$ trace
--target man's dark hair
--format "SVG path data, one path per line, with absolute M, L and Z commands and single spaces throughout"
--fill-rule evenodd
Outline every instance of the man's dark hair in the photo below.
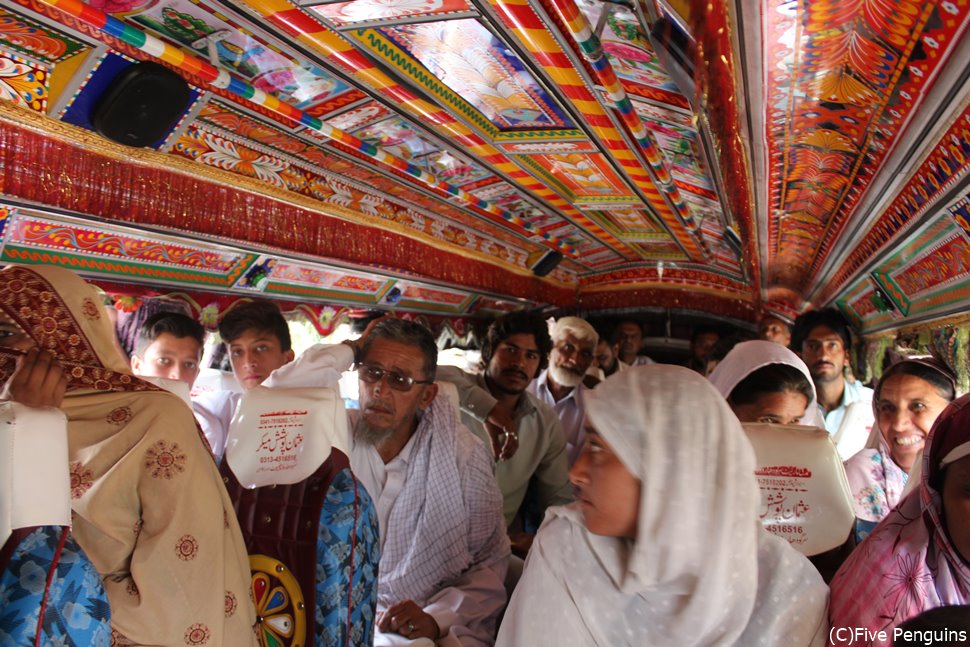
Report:
M 374 341 L 378 339 L 383 339 L 417 347 L 424 357 L 424 363 L 423 370 L 426 375 L 425 379 L 434 380 L 436 376 L 437 357 L 438 351 L 435 339 L 430 331 L 422 325 L 415 322 L 396 318 L 386 318 L 380 322 L 372 329 L 359 350 L 359 361 L 365 360 Z
M 705 326 L 701 326 L 694 329 L 691 338 L 691 343 L 696 342 L 702 335 L 715 334 L 720 338 L 723 336 L 722 330 L 718 327 L 714 326 L 706 325 Z
M 721 337 L 712 347 L 705 358 L 705 362 L 721 362 L 733 348 L 740 343 L 751 340 L 752 335 L 744 333 L 735 333 Z
M 166 333 L 178 338 L 191 338 L 198 342 L 200 349 L 205 345 L 205 331 L 202 325 L 184 314 L 172 312 L 159 312 L 149 317 L 138 330 L 133 353 L 142 358 L 147 348 L 157 340 L 159 336 Z
M 810 404 L 815 395 L 813 386 L 807 377 L 797 368 L 788 364 L 772 363 L 759 368 L 749 374 L 736 385 L 727 398 L 729 403 L 733 405 L 746 405 L 755 403 L 763 394 L 793 392 L 802 394 Z
M 644 334 L 644 329 L 642 324 L 635 319 L 629 318 L 624 318 L 616 321 L 613 326 L 609 336 L 610 344 L 613 345 L 617 344 L 620 340 L 620 328 L 623 324 L 632 323 L 638 327 L 642 337 Z
M 247 331 L 253 331 L 264 334 L 270 334 L 276 337 L 279 342 L 281 351 L 285 352 L 291 349 L 292 345 L 288 325 L 279 308 L 274 303 L 264 300 L 256 300 L 235 306 L 225 314 L 218 327 L 221 338 L 227 344 L 237 339 Z
M 791 348 L 801 353 L 803 343 L 813 329 L 819 326 L 827 327 L 837 334 L 842 340 L 846 353 L 851 352 L 851 331 L 849 325 L 840 311 L 834 308 L 826 308 L 828 309 L 809 311 L 796 318 L 792 331 L 792 344 Z
M 546 322 L 539 316 L 520 311 L 507 314 L 493 321 L 489 327 L 482 345 L 481 358 L 483 368 L 488 366 L 498 345 L 512 336 L 518 334 L 533 335 L 540 355 L 540 362 L 536 375 L 530 376 L 532 380 L 548 365 L 548 356 L 552 348 L 552 343 Z

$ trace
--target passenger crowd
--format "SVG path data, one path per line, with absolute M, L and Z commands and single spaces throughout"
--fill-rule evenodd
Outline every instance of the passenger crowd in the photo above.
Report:
M 286 320 L 274 304 L 259 300 L 238 304 L 222 316 L 218 329 L 236 384 L 191 398 L 188 391 L 200 372 L 205 331 L 191 316 L 161 309 L 115 327 L 97 291 L 67 269 L 11 265 L 0 272 L 0 524 L 0 645 L 450 646 L 723 645 L 957 645 L 970 640 L 970 396 L 959 397 L 952 369 L 932 357 L 905 357 L 886 368 L 871 390 L 852 375 L 852 331 L 836 310 L 809 311 L 793 322 L 771 313 L 761 319 L 756 340 L 710 327 L 694 330 L 687 367 L 658 363 L 641 354 L 644 333 L 637 320 L 622 320 L 602 332 L 580 317 L 564 316 L 551 325 L 529 313 L 510 313 L 488 326 L 478 373 L 439 365 L 435 338 L 417 322 L 387 316 L 371 321 L 356 340 L 311 347 L 295 357 Z M 337 381 L 353 369 L 359 384 L 358 408 L 347 411 Z M 828 532 L 815 534 L 810 525 L 829 522 Z

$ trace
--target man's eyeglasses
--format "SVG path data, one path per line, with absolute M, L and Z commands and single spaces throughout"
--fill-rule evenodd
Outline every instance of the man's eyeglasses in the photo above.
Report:
M 410 391 L 415 384 L 432 384 L 434 380 L 418 380 L 395 371 L 389 371 L 377 366 L 366 364 L 357 364 L 357 370 L 359 379 L 369 384 L 375 384 L 381 382 L 386 376 L 388 386 L 393 389 L 404 392 Z

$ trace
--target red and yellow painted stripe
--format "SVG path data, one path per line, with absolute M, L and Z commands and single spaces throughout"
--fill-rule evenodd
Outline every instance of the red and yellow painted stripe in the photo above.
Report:
M 562 92 L 582 115 L 596 135 L 628 175 L 644 193 L 654 208 L 693 260 L 703 260 L 703 253 L 692 233 L 699 228 L 675 185 L 658 149 L 641 123 L 609 63 L 601 52 L 589 62 L 614 101 L 622 97 L 626 111 L 618 104 L 621 118 L 636 139 L 644 156 L 658 177 L 656 183 L 627 144 L 601 105 L 531 6 L 529 0 L 489 0 L 506 26 L 512 29 L 545 70 L 546 74 L 558 84 Z M 585 18 L 572 0 L 551 0 L 583 54 L 600 47 Z

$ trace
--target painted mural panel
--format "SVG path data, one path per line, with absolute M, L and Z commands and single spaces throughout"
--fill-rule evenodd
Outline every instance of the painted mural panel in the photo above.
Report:
M 926 97 L 930 84 L 966 27 L 970 9 L 966 2 L 899 0 L 882 3 L 843 3 L 836 0 L 816 0 L 809 4 L 785 2 L 766 8 L 766 68 L 768 74 L 766 129 L 769 152 L 767 161 L 769 209 L 798 217 L 769 220 L 770 253 L 777 269 L 773 281 L 799 288 L 818 270 L 890 150 Z
M 205 58 L 209 56 L 210 41 L 215 49 L 219 63 L 246 79 L 258 89 L 290 103 L 303 110 L 351 90 L 347 84 L 315 65 L 286 56 L 266 43 L 257 39 L 252 33 L 200 0 L 168 0 L 148 7 L 129 18 L 137 24 L 170 41 L 188 48 Z
M 49 68 L 41 63 L 30 61 L 12 52 L 5 52 L 0 43 L 0 99 L 8 101 L 40 113 L 46 113 L 49 89 Z
M 477 110 L 499 130 L 572 128 L 573 124 L 559 108 L 553 98 L 538 82 L 513 52 L 475 19 L 464 19 L 441 22 L 379 28 L 380 33 L 421 64 L 440 81 Z
M 4 8 L 0 8 L 0 46 L 18 51 L 34 58 L 38 58 L 48 63 L 54 63 L 70 57 L 87 48 L 86 45 L 60 32 L 34 21 L 12 13 Z

